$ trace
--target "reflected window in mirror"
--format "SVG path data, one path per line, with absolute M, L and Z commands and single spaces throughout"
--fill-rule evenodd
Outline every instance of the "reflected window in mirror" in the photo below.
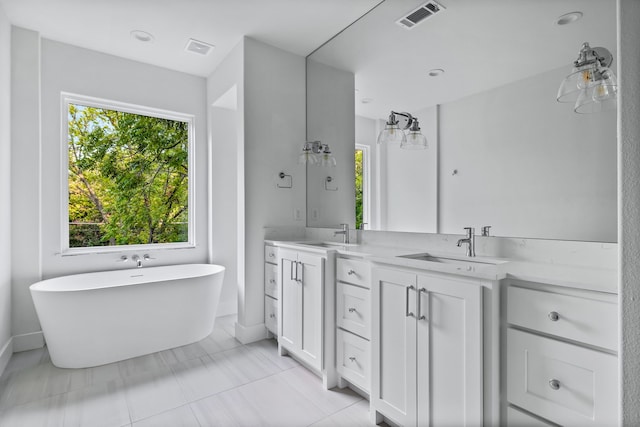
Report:
M 369 151 L 369 147 L 365 145 L 356 144 L 355 153 L 355 213 L 356 223 L 355 225 L 357 229 L 366 229 L 369 219 L 370 213 L 369 180 L 370 170 L 369 166 L 370 160 Z

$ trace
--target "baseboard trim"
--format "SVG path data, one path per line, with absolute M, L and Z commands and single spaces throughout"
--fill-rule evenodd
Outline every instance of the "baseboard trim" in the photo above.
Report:
M 247 326 L 242 325 L 236 322 L 235 325 L 235 338 L 243 344 L 247 344 L 265 339 L 268 337 L 268 332 L 264 323 L 259 324 L 255 325 Z
M 44 336 L 41 330 L 37 332 L 17 335 L 13 335 L 13 352 L 19 352 L 37 349 L 42 348 L 45 344 Z
M 8 364 L 11 357 L 13 353 L 13 337 L 9 337 L 9 338 L 0 351 L 0 376 L 3 374 L 5 369 Z

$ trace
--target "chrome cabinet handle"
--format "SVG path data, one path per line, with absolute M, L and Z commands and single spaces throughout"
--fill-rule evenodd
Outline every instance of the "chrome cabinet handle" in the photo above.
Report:
M 553 379 L 549 381 L 549 386 L 554 390 L 559 390 L 560 388 L 560 383 L 558 380 L 554 379 Z
M 415 286 L 411 285 L 406 288 L 405 289 L 405 317 L 415 317 L 414 313 L 413 312 L 409 312 L 409 291 L 411 290 L 415 290 Z
M 348 275 L 352 275 L 357 273 L 352 269 L 350 269 L 347 273 Z
M 271 313 L 269 317 L 273 319 L 274 317 L 275 319 L 275 314 Z
M 352 357 L 354 356 L 350 357 L 349 356 L 349 360 L 352 362 L 355 362 L 356 361 L 356 357 Z
M 555 311 L 553 311 L 549 313 L 548 316 L 550 320 L 555 322 L 559 320 L 560 316 L 558 315 L 560 314 Z
M 275 254 L 274 253 L 270 253 L 268 254 L 269 258 L 274 258 L 275 256 Z
M 417 297 L 418 299 L 418 320 L 426 320 L 426 316 L 421 314 L 422 313 L 421 300 L 421 294 L 423 293 L 427 294 L 427 292 L 426 288 L 420 288 L 420 291 L 419 289 Z
M 299 263 L 301 270 L 301 276 L 299 280 L 297 281 L 300 282 L 302 284 L 304 281 L 304 271 L 303 262 L 297 262 L 298 265 Z M 296 278 L 298 278 L 298 267 L 296 267 Z
M 351 313 L 358 311 L 355 309 L 357 308 L 351 307 L 349 309 L 348 307 L 348 312 Z
M 294 266 L 294 262 L 292 261 L 291 260 L 290 267 L 290 278 L 291 280 L 296 280 L 297 282 L 297 277 L 294 279 L 293 270 Z M 297 262 L 295 262 L 296 268 L 296 276 L 297 274 Z
M 275 284 L 275 279 L 271 279 L 270 278 L 269 283 L 274 284 Z

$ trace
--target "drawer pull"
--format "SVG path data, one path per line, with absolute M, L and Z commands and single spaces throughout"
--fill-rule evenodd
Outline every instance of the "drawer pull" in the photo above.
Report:
M 554 311 L 553 311 L 549 313 L 548 316 L 550 320 L 555 322 L 559 320 L 560 317 L 558 313 Z
M 559 390 L 560 388 L 560 382 L 557 380 L 555 379 L 553 379 L 549 381 L 549 386 L 554 390 Z
M 352 357 L 354 356 L 350 357 L 349 356 L 349 360 L 353 363 L 356 361 L 356 357 Z
M 275 319 L 275 314 L 271 313 L 269 317 L 273 319 L 274 317 Z
M 352 275 L 357 273 L 352 269 L 350 269 L 347 273 L 348 275 Z
M 275 284 L 275 279 L 271 279 L 270 278 L 269 283 L 274 284 Z
M 274 253 L 270 253 L 268 254 L 269 258 L 274 258 L 275 256 L 275 254 Z
M 351 313 L 358 311 L 355 309 L 357 308 L 351 307 L 349 309 L 348 307 L 348 312 Z

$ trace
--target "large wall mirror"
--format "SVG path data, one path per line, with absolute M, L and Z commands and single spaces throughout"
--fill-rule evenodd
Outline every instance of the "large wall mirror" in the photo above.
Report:
M 437 0 L 440 10 L 409 29 L 397 22 L 426 2 L 417 0 L 386 0 L 375 5 L 372 10 L 307 57 L 307 137 L 330 145 L 338 163 L 334 169 L 307 165 L 307 226 L 332 227 L 347 221 L 352 228 L 364 222 L 364 229 L 394 231 L 463 234 L 463 227 L 491 226 L 490 233 L 495 236 L 610 242 L 617 241 L 617 199 L 616 108 L 589 114 L 574 113 L 574 103 L 560 103 L 556 98 L 561 82 L 570 72 L 584 42 L 609 50 L 613 56 L 612 71 L 616 73 L 616 5 L 614 0 Z M 397 143 L 375 143 L 391 111 L 406 112 L 418 118 L 422 134 L 427 138 L 427 150 L 405 150 Z M 355 177 L 362 169 L 362 198 L 356 201 Z M 356 218 L 356 209 L 363 210 L 363 218 Z M 356 167 L 356 155 L 364 160 Z

